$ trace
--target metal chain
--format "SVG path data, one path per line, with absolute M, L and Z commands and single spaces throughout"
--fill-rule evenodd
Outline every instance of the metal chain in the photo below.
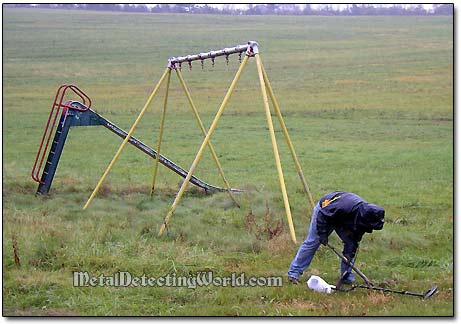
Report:
M 215 63 L 215 58 L 213 58 L 215 57 L 211 58 L 212 66 L 214 69 Z
M 229 56 L 227 53 L 225 57 L 226 59 L 226 65 L 230 64 L 229 63 Z
M 192 68 L 192 62 L 190 61 L 188 61 L 189 69 L 191 72 Z
M 203 71 L 204 67 L 204 61 L 202 58 L 201 63 L 201 68 Z
M 242 61 L 242 52 L 240 52 L 239 55 L 239 63 L 243 62 Z

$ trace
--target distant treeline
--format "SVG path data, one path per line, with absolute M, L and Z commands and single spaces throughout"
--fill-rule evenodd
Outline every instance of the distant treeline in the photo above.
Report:
M 334 5 L 324 4 L 316 6 L 312 6 L 308 4 L 303 5 L 287 4 L 249 4 L 245 5 L 225 4 L 219 7 L 197 4 L 158 4 L 154 5 L 138 4 L 27 4 L 21 4 L 3 4 L 3 8 L 28 8 L 51 9 L 82 10 L 108 11 L 127 12 L 160 13 L 179 13 L 202 14 L 254 15 L 320 15 L 324 16 L 331 15 L 347 16 L 376 15 L 415 15 L 419 16 L 432 15 L 453 15 L 454 8 L 454 4 L 433 4 L 429 9 L 421 4 L 406 5 L 398 4 L 391 5 L 377 4 L 344 4 L 339 7 Z

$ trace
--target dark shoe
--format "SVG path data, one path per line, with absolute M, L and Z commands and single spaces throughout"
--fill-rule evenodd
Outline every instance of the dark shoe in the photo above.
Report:
M 299 284 L 299 279 L 294 277 L 288 276 L 288 282 L 291 284 L 295 285 Z
M 355 278 L 353 273 L 351 272 L 344 272 L 340 280 L 341 280 L 342 284 L 352 284 L 354 282 Z
M 343 279 L 342 282 L 344 284 L 352 284 L 354 281 L 354 279 L 350 280 L 351 279 Z

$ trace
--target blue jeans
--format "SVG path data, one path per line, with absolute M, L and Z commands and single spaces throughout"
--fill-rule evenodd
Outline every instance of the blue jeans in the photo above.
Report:
M 305 240 L 301 245 L 295 257 L 291 263 L 288 273 L 288 276 L 298 279 L 302 275 L 304 271 L 310 264 L 316 252 L 320 245 L 319 237 L 317 233 L 317 217 L 320 207 L 317 203 L 313 210 L 310 227 L 307 236 Z M 343 261 L 341 261 L 340 269 L 341 273 L 340 276 L 342 276 L 345 272 L 349 273 L 342 279 L 352 282 L 354 279 L 354 274 L 351 272 L 352 268 Z M 343 240 L 343 236 L 340 230 L 336 229 L 336 231 Z M 334 228 L 331 228 L 328 233 L 329 236 L 333 232 Z

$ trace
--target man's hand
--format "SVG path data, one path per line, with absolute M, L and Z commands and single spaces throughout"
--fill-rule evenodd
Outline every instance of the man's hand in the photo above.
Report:
M 319 236 L 319 242 L 323 245 L 327 245 L 328 243 L 328 236 L 327 236 L 321 235 L 323 236 Z

